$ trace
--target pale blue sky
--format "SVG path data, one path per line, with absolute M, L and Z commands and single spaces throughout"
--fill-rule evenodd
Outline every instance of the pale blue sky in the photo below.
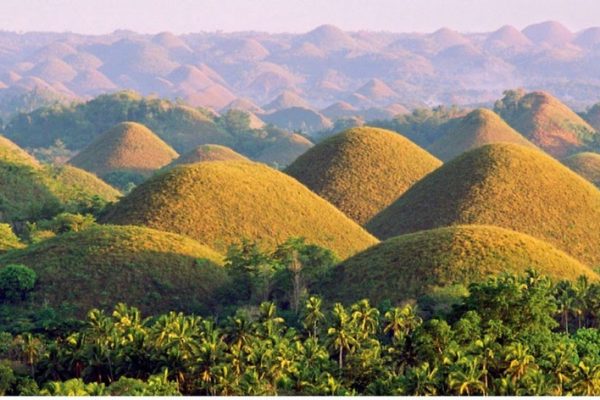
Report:
M 70 31 L 82 33 L 105 33 L 120 29 L 128 29 L 145 33 L 168 31 L 179 33 L 222 30 L 226 31 L 257 30 L 275 32 L 304 32 L 324 23 L 333 24 L 347 30 L 366 30 L 402 32 L 430 32 L 444 25 L 462 31 L 489 31 L 508 23 L 521 28 L 529 24 L 546 20 L 559 20 L 574 31 L 591 26 L 600 26 L 600 0 L 0 0 L 0 30 L 21 31 Z

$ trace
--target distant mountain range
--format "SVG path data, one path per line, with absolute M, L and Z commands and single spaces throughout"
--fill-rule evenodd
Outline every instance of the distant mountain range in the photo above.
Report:
M 600 100 L 600 27 L 573 32 L 558 22 L 543 22 L 519 30 L 509 25 L 488 33 L 461 33 L 445 27 L 432 33 L 346 32 L 327 24 L 304 34 L 273 34 L 258 32 L 173 34 L 168 32 L 152 35 L 123 31 L 94 36 L 69 33 L 26 33 L 0 32 L 0 102 L 34 89 L 66 99 L 88 98 L 103 93 L 126 89 L 173 99 L 180 98 L 191 105 L 211 108 L 217 112 L 225 108 L 240 107 L 274 113 L 284 108 L 298 107 L 321 112 L 313 118 L 317 126 L 327 127 L 332 119 L 356 109 L 393 115 L 400 110 L 440 104 L 477 105 L 489 103 L 500 97 L 504 89 L 518 87 L 533 90 L 549 90 L 571 106 L 580 109 Z

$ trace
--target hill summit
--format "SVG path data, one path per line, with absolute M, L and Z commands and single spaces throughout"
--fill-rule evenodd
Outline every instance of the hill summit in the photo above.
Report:
M 380 128 L 362 127 L 353 128 L 327 139 L 306 152 L 287 168 L 285 172 L 297 179 L 313 191 L 333 204 L 358 223 L 363 224 L 391 203 L 417 181 L 441 165 L 441 162 L 421 148 L 399 134 Z
M 146 176 L 175 159 L 179 154 L 150 130 L 141 124 L 133 122 L 124 122 L 115 126 L 104 133 L 85 149 L 75 156 L 69 162 L 74 165 L 101 176 L 114 171 L 126 171 L 138 173 Z
M 450 128 L 446 133 L 431 144 L 428 148 L 429 151 L 441 159 L 447 161 L 469 150 L 488 144 L 502 142 L 514 143 L 530 147 L 536 147 L 501 119 L 497 114 L 490 110 L 486 109 L 476 109 L 465 116 L 449 122 Z
M 527 234 L 546 241 L 592 267 L 600 264 L 600 191 L 590 183 L 549 156 L 536 150 L 517 145 L 504 143 L 486 145 L 466 153 L 449 162 L 417 183 L 390 206 L 374 217 L 366 226 L 369 231 L 383 239 L 425 229 L 462 224 L 479 224 L 499 226 Z
M 265 245 L 273 247 L 291 236 L 302 236 L 309 242 L 329 248 L 343 258 L 375 244 L 377 240 L 327 202 L 287 175 L 259 163 L 235 161 L 216 161 L 181 166 L 155 176 L 137 187 L 127 196 L 109 210 L 102 220 L 109 223 L 140 225 L 187 235 L 219 251 L 223 251 L 243 238 L 260 241 Z
M 247 161 L 248 159 L 244 156 L 225 146 L 210 144 L 205 144 L 197 147 L 191 151 L 181 156 L 170 163 L 167 167 L 173 167 L 178 165 L 209 161 Z

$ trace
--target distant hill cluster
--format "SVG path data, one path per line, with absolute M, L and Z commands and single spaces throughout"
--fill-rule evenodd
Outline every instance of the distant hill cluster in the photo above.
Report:
M 292 129 L 319 130 L 327 127 L 339 116 L 360 115 L 366 119 L 386 118 L 419 106 L 442 104 L 472 105 L 490 102 L 498 98 L 505 88 L 524 86 L 528 90 L 546 89 L 567 100 L 571 106 L 582 107 L 600 101 L 600 78 L 597 71 L 597 61 L 600 54 L 600 28 L 591 28 L 574 33 L 558 22 L 542 22 L 520 30 L 507 25 L 493 32 L 477 33 L 461 33 L 445 27 L 432 33 L 348 32 L 327 24 L 304 34 L 271 34 L 260 32 L 171 34 L 166 32 L 150 36 L 125 30 L 96 36 L 67 33 L 24 33 L 0 32 L 0 107 L 11 107 L 19 111 L 30 111 L 36 105 L 44 105 L 56 100 L 88 98 L 103 93 L 126 89 L 173 99 L 179 98 L 192 105 L 219 111 L 232 108 L 244 109 L 258 115 L 266 122 L 284 121 Z M 34 102 L 25 93 L 35 89 L 43 96 Z M 285 114 L 301 112 L 307 114 L 300 121 Z

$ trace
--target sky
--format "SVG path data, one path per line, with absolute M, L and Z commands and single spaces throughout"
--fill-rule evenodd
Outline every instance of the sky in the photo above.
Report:
M 494 30 L 505 24 L 511 24 L 520 29 L 530 24 L 547 20 L 558 20 L 574 31 L 593 26 L 600 26 L 600 0 L 0 0 L 0 30 L 23 32 L 28 31 L 48 31 L 63 32 L 67 31 L 90 34 L 108 33 L 118 29 L 127 29 L 142 33 L 153 33 L 168 31 L 175 33 L 206 32 L 223 31 L 227 32 L 252 30 L 272 32 L 305 32 L 323 24 L 332 24 L 349 31 L 363 30 L 401 32 L 430 32 L 445 26 L 464 32 L 478 32 Z

